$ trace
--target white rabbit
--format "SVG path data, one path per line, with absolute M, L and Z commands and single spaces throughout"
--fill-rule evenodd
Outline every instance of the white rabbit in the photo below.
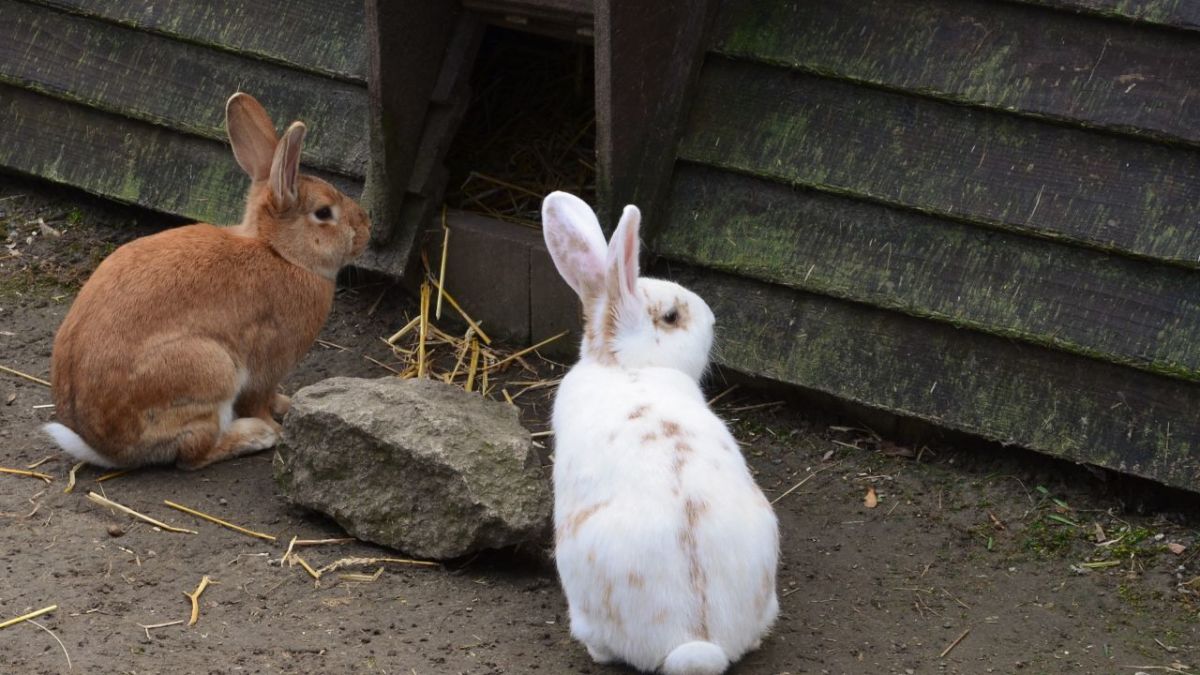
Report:
M 628 205 L 607 248 L 594 211 L 574 195 L 554 191 L 543 201 L 543 229 L 547 246 L 561 275 L 582 299 L 585 327 L 580 359 L 560 384 L 553 411 L 556 452 L 554 471 L 556 563 L 569 606 L 570 630 L 597 663 L 621 660 L 645 672 L 660 670 L 668 675 L 718 674 L 759 643 L 779 613 L 775 586 L 778 555 L 778 526 L 773 510 L 749 472 L 735 439 L 706 403 L 698 382 L 708 363 L 714 316 L 702 298 L 675 283 L 639 277 L 639 210 Z

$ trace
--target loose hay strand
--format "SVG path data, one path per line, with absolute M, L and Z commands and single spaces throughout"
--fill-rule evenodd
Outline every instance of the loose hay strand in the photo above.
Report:
M 89 491 L 87 498 L 92 501 L 103 506 L 115 509 L 143 521 L 170 532 L 196 534 L 199 532 L 193 530 L 175 527 L 140 513 L 130 508 L 117 503 L 94 492 Z
M 450 234 L 450 230 L 447 225 L 446 214 L 446 208 L 443 204 L 442 211 L 442 227 L 444 232 L 439 270 L 438 285 L 438 292 L 435 313 L 435 318 L 440 320 L 443 302 L 447 260 L 448 256 L 448 249 Z
M 429 324 L 428 316 L 430 297 L 430 288 L 429 284 L 423 282 L 420 289 L 420 312 L 419 337 L 417 349 L 417 353 L 418 357 L 416 369 L 416 377 L 420 378 L 424 376 L 426 361 L 426 342 Z
M 0 630 L 38 617 L 54 611 L 58 609 L 58 605 L 56 604 L 31 612 L 27 614 L 10 619 L 0 623 Z
M 437 287 L 439 291 L 464 320 L 475 332 L 485 344 L 490 345 L 492 341 L 490 337 L 482 329 L 478 323 L 471 316 L 466 313 L 449 292 L 444 290 L 440 284 L 435 280 L 429 279 L 432 284 Z
M 0 366 L 0 371 L 43 385 L 47 387 L 51 387 L 51 383 L 45 380 L 18 370 L 1 365 Z
M 73 492 L 76 482 L 76 474 L 78 470 L 84 466 L 87 462 L 78 462 L 70 469 L 68 477 L 68 483 L 63 492 L 64 494 Z
M 564 331 L 560 333 L 544 340 L 536 344 L 518 351 L 499 361 L 491 364 L 490 369 L 495 370 L 506 364 L 538 349 L 546 345 L 567 335 L 570 331 Z
M 346 567 L 371 565 L 387 563 L 426 567 L 440 567 L 440 564 L 436 562 L 397 558 L 389 558 L 385 557 L 377 558 L 366 558 L 350 557 L 335 561 L 316 570 L 317 575 L 322 575 Z
M 300 565 L 315 581 L 319 581 L 321 577 L 321 573 L 316 570 L 299 555 L 293 553 L 290 558 Z
M 5 473 L 15 475 L 35 478 L 40 479 L 48 483 L 52 482 L 53 477 L 47 474 L 39 472 L 19 469 L 0 467 L 0 473 Z
M 193 626 L 197 623 L 199 616 L 199 598 L 206 588 L 211 584 L 216 582 L 212 581 L 208 575 L 204 575 L 195 591 L 191 593 L 182 592 L 190 600 L 191 606 L 191 610 L 189 619 L 187 623 L 188 626 Z
M 467 375 L 467 380 L 464 388 L 468 392 L 473 391 L 473 386 L 479 358 L 480 348 L 478 340 L 472 338 L 471 343 L 471 358 Z
M 107 473 L 96 478 L 97 483 L 103 482 L 123 476 L 131 472 L 133 469 L 125 469 Z
M 72 670 L 73 668 L 70 656 L 64 644 L 61 640 L 55 633 L 38 622 L 29 618 L 28 622 L 49 634 L 59 645 L 63 652 L 67 662 L 68 670 Z
M 393 345 L 402 337 L 418 325 L 421 319 L 419 316 L 413 319 L 386 340 L 389 345 Z
M 259 532 L 242 527 L 221 519 L 176 503 L 169 500 L 164 500 L 164 504 L 169 507 L 208 521 L 249 536 L 273 542 L 277 539 L 275 536 Z

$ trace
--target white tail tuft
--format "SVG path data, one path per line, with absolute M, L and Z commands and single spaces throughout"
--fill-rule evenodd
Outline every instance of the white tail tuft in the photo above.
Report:
M 721 647 L 713 643 L 704 641 L 695 641 L 682 644 L 671 651 L 666 658 L 661 669 L 665 675 L 721 675 L 730 665 L 729 659 Z
M 93 449 L 77 434 L 66 426 L 59 423 L 50 423 L 43 426 L 43 431 L 49 435 L 60 447 L 64 451 L 78 460 L 100 467 L 114 468 L 118 466 L 110 460 L 100 455 Z

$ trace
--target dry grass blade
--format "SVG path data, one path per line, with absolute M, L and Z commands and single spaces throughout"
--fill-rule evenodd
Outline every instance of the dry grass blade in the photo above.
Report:
M 77 471 L 84 466 L 87 462 L 78 462 L 69 470 L 68 483 L 63 492 L 64 494 L 73 492 L 75 485 L 76 485 Z
M 164 504 L 169 507 L 249 536 L 274 542 L 277 538 L 271 535 L 251 530 L 210 515 L 173 502 L 169 500 L 164 500 Z
M 125 470 L 120 470 L 104 474 L 96 478 L 95 482 L 100 483 L 123 476 L 132 472 L 132 469 L 127 469 Z
M 358 541 L 355 537 L 345 537 L 343 538 L 311 539 L 304 540 L 292 538 L 291 546 L 305 546 L 328 545 L 346 544 Z
M 53 477 L 47 474 L 39 472 L 19 469 L 0 467 L 0 473 L 29 477 L 40 479 L 48 483 L 52 482 Z
M 43 464 L 55 459 L 55 455 L 49 455 L 37 461 L 30 464 L 26 465 L 25 469 L 31 470 L 35 469 Z
M 315 581 L 319 581 L 321 577 L 321 573 L 316 570 L 300 556 L 294 553 L 291 554 L 291 559 L 301 566 Z
M 0 630 L 38 617 L 57 610 L 58 606 L 56 604 L 5 621 L 0 623 Z
M 439 291 L 464 320 L 475 332 L 484 343 L 490 345 L 492 341 L 490 337 L 485 333 L 477 322 L 469 315 L 462 308 L 450 293 L 443 288 L 436 280 L 428 279 Z
M 708 400 L 707 404 L 711 407 L 718 401 L 739 388 L 739 385 L 735 384 L 729 387 L 725 390 Z
M 72 670 L 73 668 L 70 656 L 64 644 L 55 633 L 38 622 L 29 618 L 28 622 L 49 634 L 59 645 L 63 652 L 67 662 L 68 670 Z
M 387 339 L 386 342 L 390 345 L 394 345 L 397 341 L 414 328 L 420 323 L 421 317 L 418 316 L 414 318 L 403 327 Z
M 807 482 L 818 474 L 834 468 L 843 462 L 840 461 L 832 465 L 815 470 L 796 484 L 770 502 L 772 506 L 802 486 Z
M 148 640 L 152 639 L 148 630 L 152 629 L 166 627 L 183 624 L 185 621 L 181 619 L 173 621 L 147 625 L 141 624 L 137 624 L 144 630 Z
M 446 218 L 446 208 L 443 204 L 442 211 L 442 217 L 441 221 L 444 234 L 443 238 L 438 280 L 437 284 L 438 290 L 435 313 L 435 318 L 440 320 L 444 294 L 444 290 L 450 231 L 447 225 Z
M 944 658 L 968 635 L 971 629 L 967 628 L 951 643 L 940 653 L 939 658 Z
M 51 383 L 45 380 L 29 374 L 1 365 L 0 366 L 0 372 L 5 372 L 10 374 L 45 386 L 50 387 Z
M 478 340 L 472 338 L 471 343 L 471 358 L 467 375 L 467 380 L 464 388 L 468 392 L 473 391 L 474 381 L 479 359 L 480 348 Z
M 430 287 L 428 283 L 422 283 L 420 290 L 420 316 L 418 350 L 417 371 L 416 375 L 419 379 L 424 376 L 426 363 L 426 342 L 429 324 L 428 317 L 430 298 Z
M 560 333 L 531 346 L 514 353 L 499 361 L 491 365 L 490 369 L 494 370 L 499 368 L 554 341 L 559 339 L 567 335 L 570 331 L 564 331 Z
M 89 492 L 87 498 L 95 503 L 114 509 L 167 531 L 178 533 L 199 534 L 196 531 L 172 526 L 138 512 L 130 508 L 117 503 L 94 492 Z
M 191 611 L 189 619 L 187 623 L 188 626 L 193 626 L 197 623 L 199 616 L 199 599 L 201 595 L 208 586 L 217 582 L 212 581 L 209 576 L 204 575 L 195 591 L 191 593 L 182 592 L 190 601 L 191 605 Z
M 381 566 L 373 574 L 353 573 L 344 573 L 339 575 L 339 579 L 345 581 L 367 583 L 377 581 L 384 571 L 385 568 Z
M 425 567 L 441 567 L 439 563 L 429 561 L 425 561 L 397 558 L 366 558 L 351 557 L 341 559 L 320 568 L 315 572 L 320 575 L 346 567 L 382 564 L 395 564 Z

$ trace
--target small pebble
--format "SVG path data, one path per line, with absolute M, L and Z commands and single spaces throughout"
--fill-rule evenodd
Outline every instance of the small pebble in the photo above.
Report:
M 223 506 L 227 505 L 227 500 L 224 498 L 219 498 L 218 503 L 220 504 L 219 505 Z
M 124 529 L 118 525 L 112 524 L 107 527 L 107 532 L 110 536 L 115 537 L 122 537 L 125 533 Z

